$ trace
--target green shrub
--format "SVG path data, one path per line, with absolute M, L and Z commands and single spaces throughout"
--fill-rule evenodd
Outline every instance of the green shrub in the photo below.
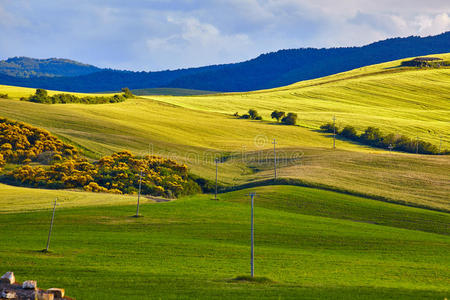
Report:
M 348 125 L 341 131 L 336 130 L 336 133 L 348 139 L 353 140 L 368 145 L 385 149 L 391 146 L 393 150 L 404 151 L 404 152 L 425 154 L 447 154 L 450 150 L 444 150 L 440 153 L 438 147 L 428 142 L 414 140 L 402 135 L 392 133 L 385 135 L 378 128 L 369 126 L 359 137 L 354 127 Z M 326 132 L 333 132 L 333 123 L 328 123 L 319 127 Z
M 124 90 L 123 94 L 119 95 L 109 96 L 84 96 L 80 97 L 70 94 L 60 93 L 62 94 L 56 94 L 50 97 L 45 89 L 37 89 L 35 94 L 25 99 L 31 102 L 39 103 L 52 104 L 82 103 L 83 104 L 95 104 L 116 103 L 125 101 L 128 98 L 133 97 L 133 95 L 129 89 L 125 88 L 121 90 Z
M 271 113 L 271 117 L 272 119 L 276 119 L 278 123 L 285 115 L 285 112 L 276 110 Z
M 320 128 L 321 130 L 329 133 L 333 133 L 334 131 L 334 127 L 333 123 L 327 123 L 325 124 L 320 126 Z M 337 128 L 336 127 L 336 132 L 338 132 Z
M 358 138 L 358 136 L 355 128 L 352 126 L 346 125 L 344 128 L 340 133 L 343 137 L 354 140 L 354 139 Z
M 282 123 L 286 125 L 296 125 L 297 119 L 297 114 L 295 113 L 289 113 L 284 117 L 282 119 Z

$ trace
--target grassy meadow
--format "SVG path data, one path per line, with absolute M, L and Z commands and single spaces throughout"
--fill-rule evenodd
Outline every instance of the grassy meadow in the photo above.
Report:
M 135 211 L 135 205 L 118 205 L 70 207 L 62 203 L 58 208 L 49 254 L 40 252 L 45 246 L 51 210 L 47 199 L 42 199 L 39 205 L 48 207 L 47 211 L 24 211 L 20 188 L 16 191 L 17 203 L 9 203 L 9 211 L 1 214 L 0 235 L 15 237 L 0 245 L 0 267 L 3 271 L 14 270 L 18 280 L 36 279 L 41 287 L 64 287 L 68 295 L 80 299 L 184 299 L 239 298 L 259 299 L 263 297 L 278 299 L 443 299 L 450 294 L 449 226 L 450 218 L 448 214 L 302 187 L 272 186 L 221 194 L 219 202 L 206 195 L 190 196 L 166 203 L 146 203 L 141 206 L 142 218 L 131 218 Z M 272 281 L 263 283 L 234 282 L 232 278 L 249 273 L 249 225 L 250 218 L 248 192 L 256 192 L 255 205 L 255 273 Z M 120 200 L 109 195 L 91 194 L 101 202 L 104 196 L 111 197 L 110 205 Z M 61 191 L 54 191 L 55 197 Z
M 63 140 L 76 146 L 90 159 L 126 149 L 138 155 L 155 154 L 185 162 L 194 174 L 212 180 L 215 176 L 214 158 L 220 158 L 219 184 L 235 191 L 219 194 L 219 200 L 215 202 L 210 194 L 195 195 L 159 204 L 156 198 L 141 197 L 141 218 L 133 218 L 137 196 L 82 192 L 75 190 L 48 190 L 0 185 L 0 273 L 14 271 L 18 281 L 35 279 L 42 288 L 63 287 L 68 295 L 77 299 L 262 299 L 442 299 L 450 297 L 450 171 L 450 157 L 441 155 L 419 155 L 385 151 L 341 139 L 336 140 L 337 150 L 331 149 L 333 137 L 317 129 L 336 114 L 338 126 L 352 125 L 361 130 L 368 126 L 376 126 L 386 133 L 392 132 L 415 136 L 436 144 L 442 136 L 442 148 L 450 148 L 450 68 L 424 69 L 399 67 L 401 60 L 363 68 L 319 79 L 301 82 L 282 88 L 254 92 L 189 96 L 144 96 L 112 104 L 38 104 L 18 100 L 33 93 L 34 89 L 0 86 L 0 93 L 7 93 L 10 99 L 0 99 L 0 116 L 22 121 L 48 130 Z M 234 277 L 249 274 L 250 192 L 255 192 L 255 274 L 270 280 L 262 282 L 233 281 Z M 274 185 L 242 189 L 243 185 L 273 178 L 273 138 L 277 141 L 278 178 L 291 178 L 322 189 L 298 186 Z M 299 126 L 282 126 L 269 119 L 270 113 L 276 109 L 299 113 Z M 58 202 L 54 228 L 49 253 L 44 253 L 53 202 L 56 197 Z M 232 116 L 236 111 L 243 113 L 253 107 L 263 115 L 263 121 L 242 120 Z M 369 199 L 371 195 L 410 206 Z M 449 59 L 450 53 L 437 56 Z M 15 167 L 8 163 L 6 170 Z

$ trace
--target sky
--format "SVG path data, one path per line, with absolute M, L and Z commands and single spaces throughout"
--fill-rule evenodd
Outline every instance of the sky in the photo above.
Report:
M 0 59 L 17 56 L 26 56 L 38 58 L 67 58 L 102 67 L 140 71 L 155 71 L 243 61 L 256 57 L 260 54 L 289 48 L 358 46 L 393 37 L 404 37 L 412 35 L 426 36 L 438 34 L 450 30 L 450 0 L 242 0 L 59 0 L 0 0 Z

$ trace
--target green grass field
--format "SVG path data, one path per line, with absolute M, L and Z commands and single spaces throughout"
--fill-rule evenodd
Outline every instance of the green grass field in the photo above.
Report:
M 220 298 L 331 299 L 443 299 L 450 294 L 449 226 L 450 218 L 449 214 L 397 205 L 324 191 L 300 187 L 272 186 L 221 194 L 219 202 L 206 195 L 193 196 L 166 203 L 148 203 L 141 206 L 142 218 L 131 218 L 135 211 L 135 205 L 116 205 L 73 207 L 63 204 L 58 207 L 49 254 L 39 252 L 45 245 L 50 216 L 51 199 L 40 198 L 36 206 L 49 207 L 47 211 L 24 212 L 20 188 L 16 188 L 16 203 L 9 202 L 9 212 L 1 214 L 0 232 L 5 242 L 0 243 L 0 271 L 14 270 L 19 281 L 34 278 L 41 287 L 64 287 L 68 295 L 80 299 L 203 299 Z M 255 225 L 255 274 L 273 280 L 267 283 L 232 282 L 233 277 L 249 274 L 249 226 L 250 208 L 247 194 L 251 191 L 256 192 Z M 111 195 L 91 194 L 100 202 Z M 120 200 L 111 197 L 110 205 Z M 6 203 L 2 196 L 0 204 Z

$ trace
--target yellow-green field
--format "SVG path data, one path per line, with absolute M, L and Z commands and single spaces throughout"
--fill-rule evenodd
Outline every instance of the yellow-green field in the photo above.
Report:
M 0 93 L 8 93 L 12 99 L 0 100 L 0 116 L 23 121 L 44 128 L 79 147 L 87 155 L 93 158 L 126 148 L 137 154 L 152 153 L 174 158 L 189 165 L 194 173 L 210 179 L 215 176 L 214 154 L 228 158 L 220 167 L 220 182 L 229 186 L 272 177 L 272 139 L 276 137 L 280 164 L 278 172 L 279 177 L 290 177 L 358 192 L 382 196 L 394 200 L 449 210 L 450 159 L 446 156 L 430 156 L 387 152 L 343 140 L 337 140 L 337 150 L 331 150 L 332 140 L 329 135 L 317 131 L 318 127 L 336 114 L 338 125 L 353 125 L 360 130 L 368 126 L 377 126 L 387 133 L 401 133 L 411 137 L 417 136 L 438 146 L 441 135 L 443 148 L 450 148 L 450 68 L 431 69 L 399 68 L 400 61 L 363 68 L 319 79 L 302 82 L 283 88 L 245 93 L 182 97 L 152 96 L 128 100 L 122 103 L 96 105 L 74 104 L 47 105 L 18 101 L 18 98 L 33 93 L 30 89 L 0 86 Z M 278 125 L 269 119 L 270 112 L 275 109 L 298 113 L 300 127 Z M 264 121 L 243 120 L 232 117 L 233 112 L 245 113 L 250 108 L 255 108 L 263 115 Z M 448 59 L 450 54 L 436 55 Z
M 399 67 L 402 60 L 370 66 L 330 76 L 313 80 L 304 81 L 280 88 L 246 93 L 237 93 L 214 95 L 178 97 L 168 96 L 147 96 L 147 98 L 154 99 L 193 109 L 231 114 L 238 112 L 242 114 L 250 108 L 256 108 L 266 120 L 270 120 L 270 114 L 274 109 L 298 113 L 300 125 L 317 129 L 326 122 L 332 122 L 332 116 L 336 115 L 338 126 L 351 125 L 362 131 L 368 126 L 376 126 L 388 133 L 399 133 L 412 137 L 420 136 L 419 138 L 435 144 L 439 144 L 439 137 L 442 136 L 444 145 L 450 147 L 450 68 L 423 69 Z M 432 55 L 449 61 L 450 54 Z

